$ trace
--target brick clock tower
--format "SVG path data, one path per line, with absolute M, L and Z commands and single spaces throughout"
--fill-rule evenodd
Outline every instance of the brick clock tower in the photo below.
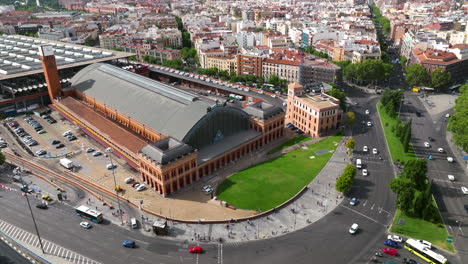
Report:
M 61 87 L 55 58 L 52 46 L 48 45 L 43 45 L 39 47 L 39 55 L 42 62 L 42 66 L 48 89 L 49 96 L 52 104 L 53 104 L 55 99 L 60 96 Z

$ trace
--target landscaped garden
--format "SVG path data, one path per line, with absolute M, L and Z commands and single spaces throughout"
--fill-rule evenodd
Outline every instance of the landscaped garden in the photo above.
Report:
M 238 208 L 261 211 L 265 211 L 273 208 L 288 200 L 296 194 L 316 177 L 331 157 L 339 142 L 343 136 L 332 136 L 316 143 L 293 151 L 274 159 L 261 163 L 237 173 L 225 180 L 218 188 L 217 194 L 218 198 Z

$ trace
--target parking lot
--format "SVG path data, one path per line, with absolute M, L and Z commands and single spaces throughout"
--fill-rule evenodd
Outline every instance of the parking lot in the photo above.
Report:
M 40 134 L 24 119 L 24 115 L 14 117 L 14 121 L 39 144 L 29 147 L 33 154 L 42 149 L 48 154 L 36 155 L 32 160 L 65 172 L 67 169 L 60 165 L 60 159 L 66 158 L 72 161 L 74 166 L 73 173 L 82 178 L 111 191 L 114 191 L 114 181 L 112 175 L 112 170 L 107 169 L 107 165 L 111 163 L 110 158 L 116 166 L 114 170 L 117 184 L 123 188 L 121 194 L 126 199 L 137 204 L 143 202 L 143 207 L 156 213 L 183 219 L 197 220 L 201 218 L 208 219 L 221 219 L 241 217 L 254 214 L 252 211 L 229 209 L 212 200 L 210 195 L 202 192 L 202 187 L 208 183 L 203 179 L 174 194 L 169 198 L 163 198 L 153 190 L 148 188 L 138 191 L 129 184 L 125 184 L 125 179 L 131 177 L 142 184 L 139 173 L 116 155 L 107 153 L 104 148 L 93 139 L 84 134 L 79 127 L 62 118 L 57 112 L 53 111 L 49 115 L 58 122 L 50 125 L 43 117 L 31 116 L 42 125 L 46 133 Z M 62 135 L 69 130 L 77 138 L 71 141 Z M 21 147 L 10 138 L 10 151 L 14 151 Z M 52 144 L 55 139 L 65 145 L 57 150 L 57 144 Z M 102 154 L 98 156 L 92 155 L 99 150 Z M 91 152 L 87 152 L 88 148 L 95 149 Z

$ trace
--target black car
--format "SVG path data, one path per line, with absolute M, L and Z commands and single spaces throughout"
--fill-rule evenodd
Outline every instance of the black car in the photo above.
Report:
M 63 148 L 65 145 L 62 143 L 59 144 L 55 146 L 56 149 Z
M 434 138 L 433 138 L 429 136 L 428 139 L 430 141 L 435 141 Z
M 415 111 L 415 113 L 417 117 L 421 117 L 421 112 L 419 111 Z
M 48 209 L 48 206 L 44 204 L 38 204 L 37 203 L 36 208 L 43 209 Z
M 73 135 L 69 136 L 66 138 L 70 141 L 73 141 L 77 139 L 77 137 Z
M 57 123 L 57 121 L 56 120 L 52 118 L 48 118 L 47 121 L 50 125 L 51 124 Z
M 414 260 L 409 258 L 404 258 L 403 261 L 403 263 L 408 264 L 416 264 L 418 263 Z
M 464 205 L 465 210 L 468 212 L 468 205 Z
M 58 140 L 54 140 L 50 143 L 53 145 L 60 144 L 60 141 Z

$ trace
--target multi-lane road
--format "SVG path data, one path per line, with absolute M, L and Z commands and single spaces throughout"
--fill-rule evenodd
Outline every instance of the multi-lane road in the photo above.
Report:
M 468 180 L 463 169 L 461 168 L 460 161 L 449 163 L 446 158 L 454 156 L 446 141 L 446 128 L 448 123 L 445 115 L 451 111 L 443 112 L 431 116 L 425 109 L 417 94 L 407 92 L 401 113 L 402 119 L 407 120 L 412 119 L 412 143 L 418 158 L 427 158 L 430 154 L 435 159 L 427 161 L 428 167 L 428 177 L 432 180 L 434 185 L 433 192 L 444 222 L 447 227 L 449 232 L 455 239 L 455 245 L 458 253 L 463 263 L 468 263 L 468 217 L 464 205 L 468 204 L 468 199 L 462 192 L 460 187 L 464 186 L 468 187 Z M 454 175 L 456 180 L 452 182 L 448 179 L 448 175 Z M 424 146 L 424 142 L 431 143 L 429 148 Z M 421 115 L 419 118 L 414 111 L 419 111 Z M 443 153 L 438 152 L 438 148 L 443 148 Z M 432 142 L 429 137 L 433 138 Z

